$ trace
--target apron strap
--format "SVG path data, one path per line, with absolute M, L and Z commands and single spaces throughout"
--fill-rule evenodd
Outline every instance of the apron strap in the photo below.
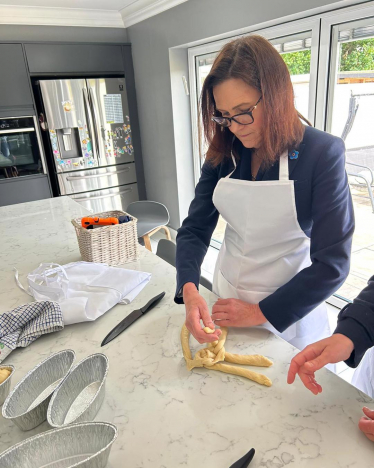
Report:
M 18 286 L 21 289 L 25 292 L 30 296 L 33 297 L 33 295 L 28 291 L 30 290 L 26 290 L 19 280 L 18 270 L 15 268 L 13 268 L 13 271 L 15 271 L 15 279 Z
M 47 286 L 50 284 L 49 277 L 51 274 L 55 274 L 58 270 L 60 270 L 65 278 L 66 279 L 68 280 L 68 277 L 66 271 L 63 266 L 60 265 L 56 263 L 51 263 L 49 264 L 41 264 L 40 263 L 39 268 L 44 265 L 50 265 L 50 268 L 45 270 L 44 271 L 40 276 L 42 276 Z M 13 267 L 13 271 L 15 272 L 15 280 L 17 284 L 17 286 L 25 292 L 32 297 L 35 297 L 30 292 L 30 286 L 28 286 L 26 290 L 19 279 L 19 274 L 17 269 Z M 52 267 L 55 266 L 55 268 Z
M 279 180 L 289 180 L 289 176 L 288 157 L 288 152 L 287 150 L 282 153 L 282 154 L 280 158 L 279 165 Z M 235 171 L 237 166 L 235 158 L 232 151 L 231 152 L 231 156 L 234 166 L 234 167 L 233 171 L 228 174 L 225 178 L 230 178 L 231 176 Z
M 279 163 L 279 180 L 289 180 L 289 176 L 288 157 L 288 151 L 286 151 L 281 155 Z
M 234 166 L 234 168 L 232 172 L 231 172 L 226 176 L 224 177 L 226 178 L 230 178 L 231 176 L 235 171 L 237 166 L 236 163 L 235 159 L 232 152 L 231 151 L 231 156 Z
M 224 177 L 226 178 L 230 178 L 231 176 L 235 171 L 237 166 L 235 158 L 233 154 L 233 152 L 231 149 L 231 156 L 234 166 L 234 167 L 233 171 L 228 174 L 228 175 Z M 232 147 L 234 142 L 234 141 L 236 137 L 234 136 L 232 140 Z
M 47 285 L 49 285 L 49 276 L 56 274 L 58 270 L 60 270 L 65 278 L 66 279 L 68 280 L 68 276 L 64 267 L 59 264 L 55 263 L 51 263 L 50 266 L 50 268 L 45 270 L 42 274 L 43 277 Z M 41 267 L 44 264 L 40 264 Z

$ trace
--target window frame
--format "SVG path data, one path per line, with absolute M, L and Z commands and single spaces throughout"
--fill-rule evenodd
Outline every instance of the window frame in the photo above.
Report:
M 333 103 L 334 82 L 331 78 L 334 74 L 337 64 L 337 50 L 331 50 L 334 44 L 335 36 L 338 30 L 337 26 L 344 23 L 350 23 L 362 21 L 372 17 L 374 22 L 374 1 L 369 4 L 360 4 L 342 9 L 343 10 L 329 12 L 321 15 L 320 44 L 319 53 L 318 76 L 319 77 L 317 89 L 316 103 L 315 124 L 316 128 L 326 131 L 329 126 L 329 119 L 331 115 Z

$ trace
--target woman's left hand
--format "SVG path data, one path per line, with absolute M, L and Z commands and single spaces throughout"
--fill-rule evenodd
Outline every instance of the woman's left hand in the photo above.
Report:
M 212 320 L 217 325 L 227 327 L 250 327 L 263 324 L 267 321 L 258 304 L 252 304 L 236 299 L 218 299 L 212 309 Z

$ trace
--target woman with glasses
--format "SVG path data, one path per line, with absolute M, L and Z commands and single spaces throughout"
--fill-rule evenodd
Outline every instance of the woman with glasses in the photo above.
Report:
M 354 229 L 353 208 L 345 168 L 345 147 L 341 139 L 303 124 L 300 119 L 308 123 L 295 109 L 293 89 L 288 69 L 280 55 L 268 41 L 259 36 L 252 35 L 230 42 L 221 50 L 204 82 L 200 104 L 205 137 L 208 149 L 194 199 L 177 237 L 177 303 L 185 303 L 187 328 L 200 343 L 217 340 L 221 331 L 206 335 L 199 320 L 206 326 L 250 327 L 262 324 L 300 349 L 310 343 L 330 335 L 325 300 L 338 289 L 348 275 L 352 236 Z M 201 266 L 220 214 L 227 223 L 224 240 L 219 253 L 214 275 L 213 290 L 220 298 L 213 307 L 211 316 L 206 303 L 198 291 Z

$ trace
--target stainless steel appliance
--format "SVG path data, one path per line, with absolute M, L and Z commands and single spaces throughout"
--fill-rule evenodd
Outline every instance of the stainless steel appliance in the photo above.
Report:
M 42 129 L 49 132 L 53 161 L 53 169 L 58 179 L 59 195 L 68 195 L 94 212 L 102 210 L 124 209 L 133 201 L 138 200 L 138 194 L 130 120 L 125 82 L 125 78 L 94 78 L 96 79 L 43 80 L 39 81 L 45 116 L 41 113 L 40 120 Z
M 45 174 L 46 170 L 44 162 L 44 157 L 36 117 L 34 116 L 27 116 L 23 117 L 0 118 L 0 179 L 5 179 L 31 175 L 40 174 Z

